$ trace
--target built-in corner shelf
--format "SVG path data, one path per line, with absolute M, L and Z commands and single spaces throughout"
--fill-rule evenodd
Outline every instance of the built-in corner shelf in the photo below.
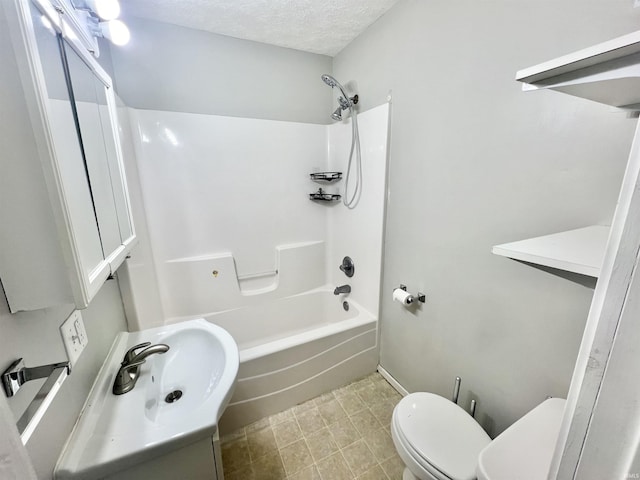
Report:
M 640 31 L 638 31 L 552 60 L 517 72 L 516 79 L 524 83 L 523 90 L 551 89 L 616 107 L 634 109 L 640 109 Z
M 492 250 L 494 254 L 522 261 L 594 277 L 599 276 L 610 228 L 611 227 L 596 225 L 574 230 L 493 246 Z
M 311 180 L 318 182 L 331 182 L 339 180 L 342 178 L 342 172 L 332 171 L 334 172 L 315 172 L 310 174 Z
M 309 199 L 311 200 L 325 202 L 335 202 L 341 200 L 341 195 L 332 193 L 325 192 L 322 188 L 319 188 L 317 192 L 309 194 Z

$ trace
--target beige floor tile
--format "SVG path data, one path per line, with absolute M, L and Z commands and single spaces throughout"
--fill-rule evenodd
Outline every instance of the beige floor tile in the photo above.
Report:
M 313 457 L 316 462 L 338 451 L 339 447 L 334 440 L 328 428 L 324 428 L 305 438 L 310 451 Z
M 277 425 L 287 420 L 293 419 L 294 418 L 293 409 L 289 409 L 284 411 L 270 416 L 269 419 L 270 424 L 273 426 Z
M 374 383 L 370 383 L 359 390 L 356 393 L 363 402 L 368 405 L 371 405 L 385 400 L 385 397 L 383 393 Z
M 386 474 L 380 465 L 376 465 L 368 470 L 363 474 L 357 477 L 357 480 L 389 480 Z
M 245 432 L 248 434 L 265 428 L 271 426 L 270 417 L 265 417 L 245 427 Z
M 285 470 L 280 454 L 277 452 L 273 452 L 259 458 L 255 461 L 252 464 L 254 471 L 254 476 L 255 480 L 285 480 L 287 476 Z
M 329 392 L 319 396 L 314 399 L 316 406 L 318 406 L 335 399 L 333 392 Z
M 225 466 L 224 472 L 224 476 L 225 480 L 255 480 L 255 475 L 254 468 L 252 464 L 248 464 L 228 474 Z
M 363 474 L 378 463 L 376 458 L 362 439 L 346 447 L 341 451 L 345 460 L 353 473 L 356 476 Z
M 318 406 L 318 410 L 327 425 L 334 423 L 340 419 L 346 417 L 347 414 L 340 404 L 337 399 L 334 398 Z
M 393 409 L 401 397 L 379 374 L 375 373 L 277 414 L 262 419 L 223 437 L 221 442 L 225 479 L 233 480 L 401 480 L 404 465 L 395 451 L 389 430 Z
M 337 445 L 341 448 L 343 448 L 354 442 L 360 438 L 360 434 L 351 421 L 347 418 L 344 418 L 333 424 L 328 426 L 328 427 Z
M 352 415 L 363 410 L 366 406 L 362 401 L 358 395 L 354 393 L 347 393 L 347 394 L 337 397 L 337 400 L 348 415 Z
M 405 466 L 400 458 L 397 454 L 392 457 L 381 464 L 381 466 L 389 478 L 391 480 L 402 480 L 403 473 Z
M 393 400 L 387 399 L 384 401 L 371 406 L 370 410 L 379 422 L 384 426 L 390 426 L 394 407 L 398 403 Z
M 317 468 L 314 464 L 312 466 L 305 468 L 299 472 L 288 477 L 287 476 L 287 480 L 321 480 L 321 478 Z
M 288 475 L 294 474 L 310 466 L 314 463 L 313 458 L 304 439 L 302 439 L 285 447 L 280 449 L 280 455 L 286 471 Z
M 369 448 L 374 455 L 377 461 L 381 463 L 395 454 L 396 450 L 391 437 L 383 427 L 375 431 L 369 432 L 363 436 L 363 438 Z
M 242 428 L 233 432 L 223 435 L 220 440 L 221 445 L 223 445 L 229 443 L 246 438 L 245 435 L 245 430 L 246 429 Z
M 375 417 L 371 412 L 371 411 L 367 409 L 349 417 L 350 419 L 361 435 L 365 435 L 370 432 L 377 430 L 383 426 Z
M 246 439 L 243 438 L 238 440 L 222 445 L 222 460 L 225 471 L 230 473 L 243 467 L 250 463 L 248 444 Z
M 316 464 L 322 480 L 353 480 L 353 475 L 342 455 L 340 451 L 324 459 Z
M 353 392 L 351 386 L 351 384 L 347 384 L 333 391 L 334 397 L 336 397 L 337 398 Z
M 376 389 L 381 393 L 383 397 L 388 399 L 392 399 L 396 398 L 399 394 L 384 378 L 381 382 L 375 382 Z
M 275 438 L 278 448 L 281 448 L 294 442 L 302 438 L 302 432 L 299 427 L 297 421 L 293 418 L 278 424 L 272 427 Z
M 305 411 L 299 414 L 296 414 L 296 418 L 304 436 L 314 433 L 327 426 L 326 425 L 317 407 L 314 406 L 313 408 Z
M 273 431 L 271 427 L 268 427 L 263 429 L 247 434 L 247 440 L 251 461 L 254 461 L 258 458 L 272 452 L 276 452 L 278 448 Z
M 368 386 L 372 385 L 372 381 L 370 377 L 365 377 L 363 378 L 358 380 L 349 385 L 352 392 L 357 392 Z
M 292 408 L 294 415 L 298 415 L 311 409 L 316 407 L 316 402 L 315 404 L 314 398 L 303 403 L 297 405 Z

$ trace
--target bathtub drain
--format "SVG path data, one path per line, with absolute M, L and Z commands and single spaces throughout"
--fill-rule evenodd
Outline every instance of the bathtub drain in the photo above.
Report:
M 165 397 L 165 402 L 168 403 L 173 403 L 180 399 L 184 393 L 180 390 L 176 390 L 171 392 Z
M 344 301 L 343 304 L 343 309 L 348 312 L 350 307 L 348 302 L 346 301 Z

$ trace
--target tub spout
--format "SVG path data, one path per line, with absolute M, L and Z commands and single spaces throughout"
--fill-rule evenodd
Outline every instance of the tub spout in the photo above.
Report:
M 334 295 L 337 295 L 345 293 L 350 293 L 351 291 L 351 286 L 347 284 L 346 285 L 342 285 L 335 288 L 334 293 Z

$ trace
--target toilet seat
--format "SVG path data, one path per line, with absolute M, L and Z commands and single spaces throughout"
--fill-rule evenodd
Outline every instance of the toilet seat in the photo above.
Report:
M 475 420 L 459 406 L 440 396 L 424 392 L 417 392 L 404 397 L 396 406 L 393 413 L 392 426 L 400 442 L 415 462 L 436 478 L 456 480 L 475 480 L 476 470 L 478 455 L 491 441 L 489 437 Z

